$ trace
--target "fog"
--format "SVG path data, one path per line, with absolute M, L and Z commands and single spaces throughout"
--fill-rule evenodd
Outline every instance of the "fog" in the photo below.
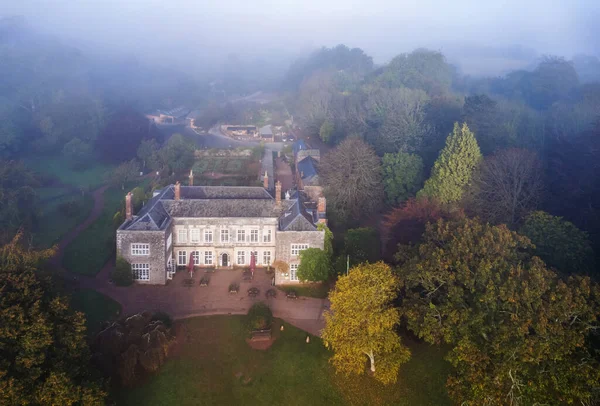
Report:
M 136 54 L 138 58 L 179 68 L 192 72 L 220 65 L 228 54 L 274 57 L 287 60 L 310 49 L 344 43 L 351 47 L 360 47 L 373 56 L 376 63 L 384 63 L 397 54 L 420 46 L 442 51 L 467 74 L 497 74 L 505 70 L 525 66 L 540 54 L 556 54 L 568 57 L 578 53 L 597 54 L 600 48 L 598 30 L 592 26 L 600 14 L 599 1 L 585 0 L 550 2 L 543 0 L 512 0 L 484 2 L 474 0 L 401 2 L 390 0 L 359 1 L 355 0 L 293 0 L 282 2 L 263 0 L 196 1 L 188 0 L 100 0 L 81 1 L 59 0 L 27 0 L 0 4 L 0 16 L 23 15 L 31 26 L 95 51 L 116 51 Z

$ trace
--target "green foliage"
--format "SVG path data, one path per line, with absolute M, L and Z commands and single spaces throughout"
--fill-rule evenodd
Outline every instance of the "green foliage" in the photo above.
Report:
M 458 123 L 455 123 L 454 129 L 447 139 L 446 145 L 440 154 L 434 165 L 430 178 L 426 181 L 424 186 L 417 196 L 426 196 L 438 200 L 442 203 L 450 203 L 459 201 L 462 197 L 466 187 L 470 184 L 473 174 L 473 172 L 482 159 L 481 153 L 474 135 L 464 123 L 461 128 Z
M 567 274 L 589 274 L 595 271 L 594 260 L 594 254 L 587 234 L 579 229 L 572 223 L 560 217 L 554 216 L 542 211 L 536 211 L 527 216 L 519 232 L 530 239 L 535 246 L 534 253 L 544 260 L 549 266 L 557 268 L 561 272 Z
M 324 231 L 325 235 L 324 236 L 324 249 L 325 253 L 330 257 L 328 258 L 332 258 L 333 254 L 333 238 L 334 238 L 333 234 L 326 224 L 322 223 L 318 223 L 320 224 L 317 224 L 317 230 L 320 231 Z
M 330 293 L 331 310 L 324 314 L 326 325 L 321 334 L 326 346 L 334 351 L 331 361 L 337 371 L 346 375 L 365 373 L 365 361 L 369 359 L 370 369 L 376 379 L 385 384 L 396 383 L 400 365 L 407 362 L 410 357 L 410 352 L 402 343 L 395 330 L 400 320 L 399 311 L 390 304 L 396 297 L 399 284 L 390 267 L 382 262 L 372 264 L 364 264 L 351 269 L 348 275 L 338 278 L 335 290 Z
M 297 275 L 300 281 L 318 282 L 327 280 L 329 277 L 331 269 L 331 260 L 327 252 L 318 248 L 309 248 L 300 252 L 300 258 L 301 261 L 297 271 Z
M 104 295 L 93 289 L 79 289 L 72 293 L 71 306 L 76 310 L 82 312 L 85 316 L 85 323 L 88 336 L 92 336 L 101 330 L 105 323 L 118 317 L 121 311 L 121 305 L 117 302 L 109 297 Z
M 272 324 L 273 318 L 271 310 L 268 305 L 262 302 L 257 302 L 251 306 L 246 317 L 246 325 L 249 332 L 256 330 L 262 330 L 270 328 Z
M 18 229 L 23 226 L 29 228 L 32 224 L 34 219 L 35 207 L 37 201 L 36 194 L 33 188 L 39 185 L 33 173 L 26 168 L 21 162 L 9 161 L 0 161 L 0 231 L 0 242 L 6 241 L 11 238 Z
M 321 126 L 319 132 L 319 136 L 323 142 L 329 142 L 331 139 L 332 135 L 334 131 L 334 126 L 329 120 L 325 120 Z
M 142 169 L 156 171 L 162 169 L 162 162 L 160 158 L 159 150 L 159 146 L 157 142 L 153 139 L 147 140 L 142 140 L 137 150 L 137 155 L 138 159 L 142 162 Z
M 379 233 L 373 228 L 363 228 L 348 229 L 344 237 L 344 243 L 345 253 L 350 256 L 350 260 L 351 266 L 366 262 L 374 263 L 381 258 L 381 247 Z
M 139 165 L 136 160 L 131 160 L 122 163 L 114 169 L 111 175 L 110 180 L 111 185 L 115 187 L 119 187 L 124 190 L 124 184 L 139 178 Z
M 133 275 L 130 263 L 123 258 L 119 256 L 116 260 L 115 270 L 113 272 L 111 276 L 114 282 L 118 286 L 130 286 L 133 282 Z
M 67 299 L 51 294 L 50 287 L 41 280 L 36 273 L 39 263 L 51 255 L 52 251 L 35 252 L 22 248 L 22 234 L 18 234 L 11 243 L 3 247 L 0 256 L 0 363 L 0 403 L 14 405 L 39 404 L 73 405 L 78 404 L 101 405 L 105 396 L 90 366 L 90 354 L 85 337 L 86 330 L 84 315 L 70 311 Z
M 160 151 L 161 159 L 165 166 L 168 166 L 171 172 L 178 172 L 190 169 L 193 165 L 195 148 L 194 144 L 189 140 L 185 138 L 180 134 L 173 134 Z
M 394 154 L 384 154 L 382 161 L 384 188 L 388 204 L 393 205 L 397 205 L 411 197 L 419 190 L 424 180 L 423 165 L 422 159 L 417 155 L 401 152 Z
M 453 346 L 447 358 L 453 365 L 454 371 L 447 383 L 450 394 L 456 404 L 504 405 L 509 400 L 516 404 L 552 404 L 558 401 L 565 404 L 588 403 L 600 377 L 600 366 L 585 344 L 592 330 L 598 327 L 598 286 L 591 284 L 589 278 L 578 277 L 562 280 L 537 257 L 532 257 L 526 252 L 533 246 L 527 238 L 510 231 L 505 225 L 493 226 L 474 220 L 465 219 L 458 222 L 439 222 L 429 225 L 416 254 L 402 266 L 400 276 L 405 283 L 402 313 L 407 319 L 409 328 L 419 337 L 431 343 L 445 342 Z
M 79 169 L 87 167 L 91 165 L 92 153 L 92 147 L 90 143 L 82 141 L 78 138 L 73 138 L 65 144 L 63 148 L 62 153 L 65 159 L 70 163 L 71 167 L 75 169 Z

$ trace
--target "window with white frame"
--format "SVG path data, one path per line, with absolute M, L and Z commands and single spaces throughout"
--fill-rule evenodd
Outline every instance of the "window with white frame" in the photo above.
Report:
M 190 232 L 190 236 L 191 242 L 198 243 L 196 242 L 200 242 L 200 229 L 192 229 Z
M 237 242 L 245 242 L 245 230 L 237 230 Z
M 240 265 L 245 265 L 245 251 L 238 251 L 237 256 L 237 264 Z
M 135 280 L 149 280 L 149 264 L 132 263 L 131 266 L 133 278 Z
M 306 249 L 309 248 L 308 244 L 291 244 L 291 255 L 294 256 L 298 256 L 300 252 L 301 251 Z
M 179 230 L 178 231 L 178 243 L 186 243 L 187 241 L 187 230 L 183 229 Z
M 268 243 L 272 242 L 271 241 L 271 238 L 272 230 L 265 230 L 263 233 L 263 242 Z
M 263 265 L 265 266 L 269 266 L 271 263 L 271 251 L 263 251 Z
M 221 242 L 229 242 L 229 230 L 225 229 L 222 229 L 221 232 Z
M 136 243 L 132 243 L 131 246 L 131 255 L 135 256 L 148 255 L 149 255 L 149 244 Z
M 212 230 L 205 230 L 204 233 L 204 242 L 208 243 L 212 243 L 213 241 L 213 234 Z
M 178 251 L 178 255 L 177 257 L 178 259 L 177 264 L 180 265 L 186 265 L 187 263 L 187 252 L 185 251 Z
M 259 231 L 256 229 L 254 229 L 250 231 L 250 242 L 258 242 L 258 235 Z
M 200 265 L 200 251 L 192 251 L 192 256 L 194 265 Z
M 211 251 L 205 251 L 204 256 L 204 264 L 207 265 L 213 265 L 213 252 Z
M 298 281 L 297 272 L 298 268 L 298 264 L 290 264 L 290 280 L 293 281 Z

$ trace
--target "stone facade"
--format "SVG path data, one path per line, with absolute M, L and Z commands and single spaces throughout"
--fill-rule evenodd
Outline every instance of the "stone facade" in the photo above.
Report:
M 324 241 L 325 231 L 278 231 L 276 234 L 276 259 L 285 262 L 290 266 L 290 270 L 286 276 L 275 272 L 275 284 L 290 284 L 299 283 L 299 281 L 293 277 L 293 268 L 298 266 L 300 263 L 299 255 L 292 254 L 292 245 L 307 245 L 307 248 L 324 248 Z

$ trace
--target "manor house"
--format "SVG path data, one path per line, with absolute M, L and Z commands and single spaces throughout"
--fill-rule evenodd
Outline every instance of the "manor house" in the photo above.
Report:
M 284 274 L 275 273 L 275 284 L 294 283 L 298 281 L 296 273 L 299 263 L 299 252 L 310 247 L 324 249 L 324 232 L 317 229 L 317 223 L 326 223 L 325 198 L 320 198 L 316 206 L 305 205 L 302 195 L 297 193 L 291 196 L 288 191 L 282 200 L 281 182 L 276 182 L 274 196 L 264 187 L 182 186 L 178 182 L 155 192 L 153 197 L 137 215 L 133 215 L 130 192 L 126 197 L 126 219 L 116 232 L 117 254 L 126 259 L 131 265 L 136 282 L 148 284 L 164 284 L 171 278 L 177 267 L 185 267 L 191 259 L 198 268 L 228 269 L 249 266 L 251 255 L 255 256 L 257 266 L 267 266 L 280 259 L 289 265 L 289 272 Z

